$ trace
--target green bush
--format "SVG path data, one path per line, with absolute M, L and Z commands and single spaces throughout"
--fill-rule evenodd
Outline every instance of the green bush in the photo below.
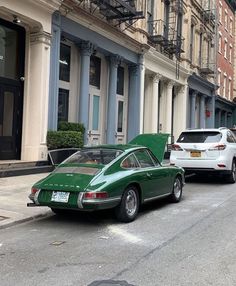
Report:
M 47 145 L 49 150 L 55 149 L 66 148 L 79 148 L 83 147 L 83 135 L 81 132 L 73 131 L 48 131 L 47 136 Z
M 58 131 L 74 131 L 81 132 L 83 135 L 85 131 L 84 125 L 81 123 L 75 123 L 63 121 L 60 121 L 58 124 Z

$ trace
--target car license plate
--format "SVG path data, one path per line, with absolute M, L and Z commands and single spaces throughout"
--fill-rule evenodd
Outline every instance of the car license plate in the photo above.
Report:
M 60 202 L 67 203 L 69 198 L 70 193 L 68 192 L 63 192 L 53 191 L 51 199 L 51 201 L 58 202 Z
M 190 154 L 191 157 L 201 157 L 201 152 L 199 151 L 191 151 Z

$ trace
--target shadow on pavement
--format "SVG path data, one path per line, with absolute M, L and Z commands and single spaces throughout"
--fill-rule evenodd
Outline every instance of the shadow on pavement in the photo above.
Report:
M 210 184 L 228 184 L 223 176 L 211 174 L 192 174 L 188 176 L 186 176 L 185 182 L 188 183 L 193 183 Z

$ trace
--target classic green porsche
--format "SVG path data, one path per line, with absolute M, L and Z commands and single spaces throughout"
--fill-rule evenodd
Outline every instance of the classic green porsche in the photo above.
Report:
M 184 169 L 174 166 L 162 166 L 160 162 L 163 158 L 165 146 L 168 136 L 165 134 L 144 134 L 138 136 L 128 144 L 124 145 L 104 145 L 89 147 L 84 147 L 60 164 L 53 172 L 33 186 L 29 197 L 34 203 L 28 203 L 28 206 L 48 206 L 57 214 L 61 214 L 71 209 L 76 210 L 92 211 L 110 208 L 114 208 L 117 217 L 120 221 L 127 222 L 133 221 L 137 216 L 140 205 L 151 200 L 168 196 L 172 202 L 180 202 L 182 195 L 182 188 L 184 184 Z

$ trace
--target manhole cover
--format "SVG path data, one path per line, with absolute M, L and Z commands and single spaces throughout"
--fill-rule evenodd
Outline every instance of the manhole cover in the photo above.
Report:
M 8 219 L 8 217 L 0 216 L 0 221 L 2 221 L 6 219 Z
M 136 286 L 132 284 L 129 284 L 125 281 L 118 281 L 108 280 L 104 280 L 102 281 L 95 281 L 88 285 L 89 286 Z

